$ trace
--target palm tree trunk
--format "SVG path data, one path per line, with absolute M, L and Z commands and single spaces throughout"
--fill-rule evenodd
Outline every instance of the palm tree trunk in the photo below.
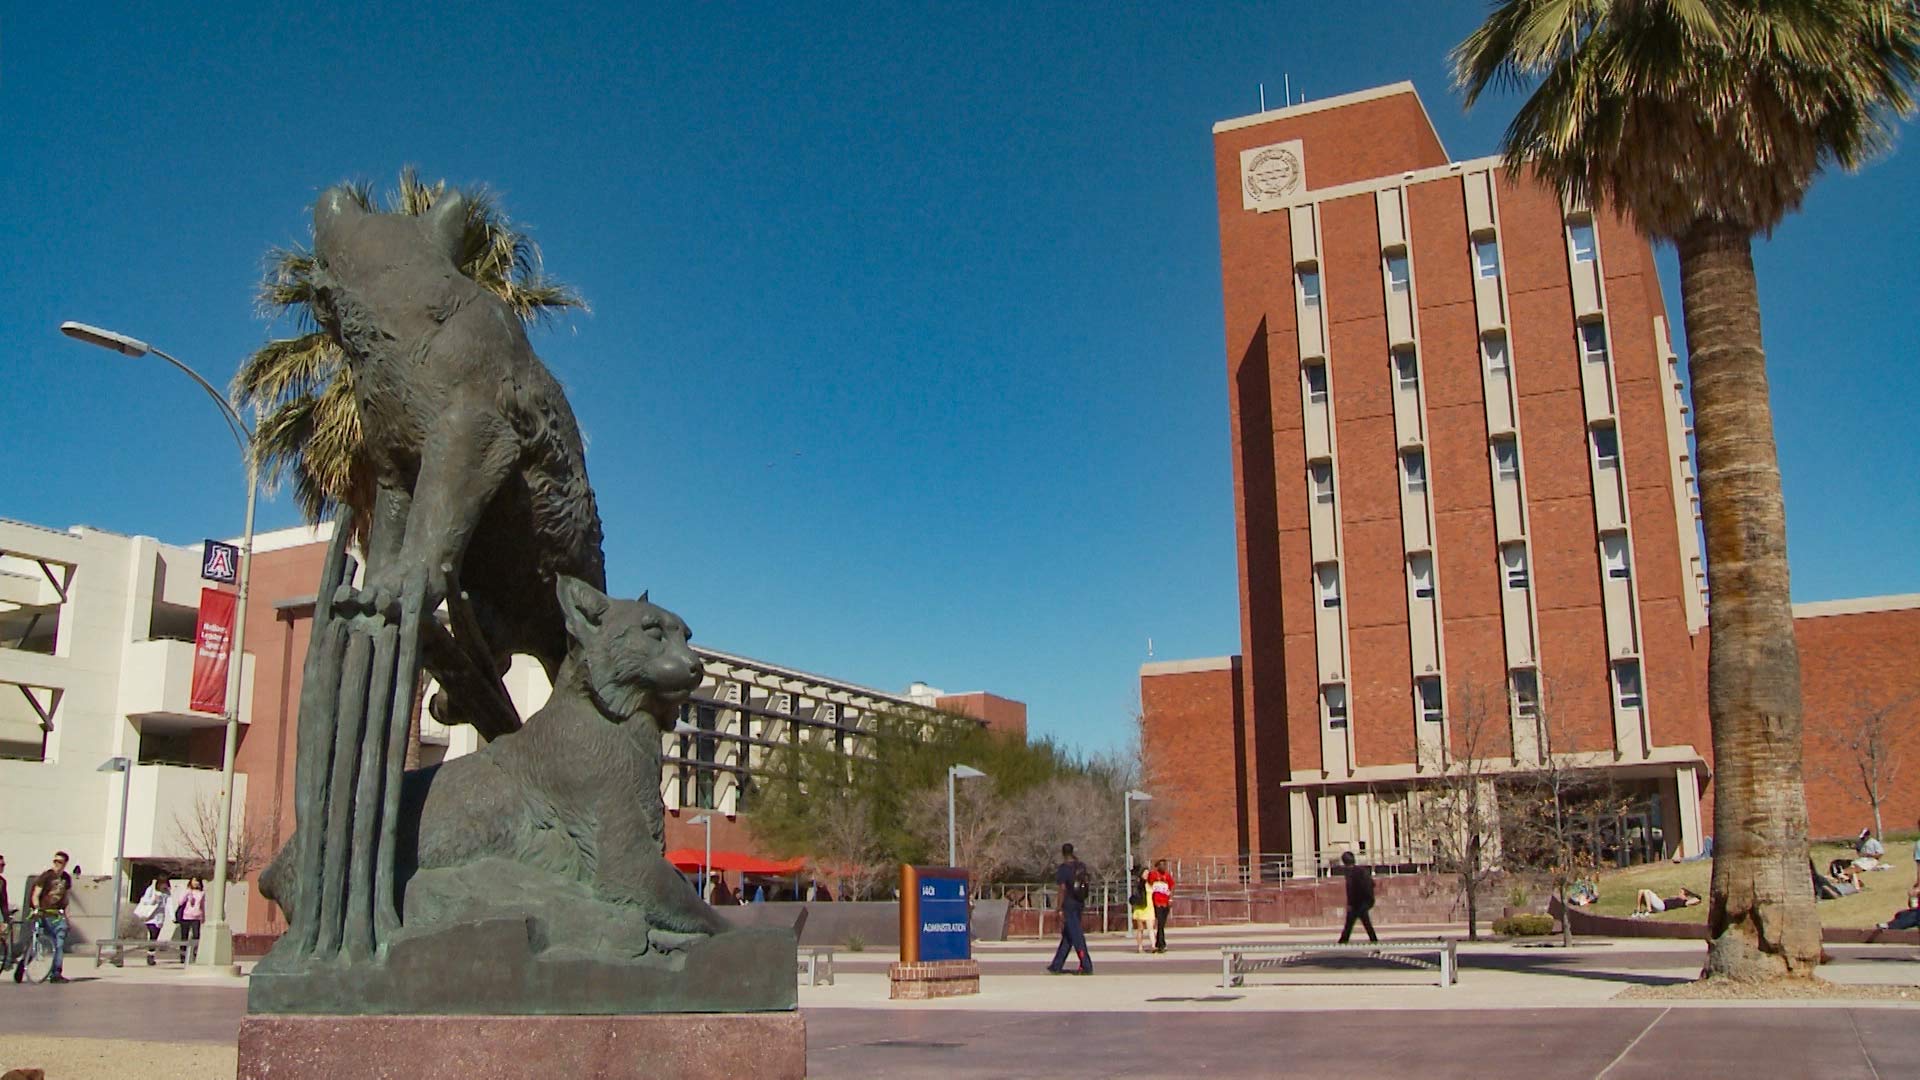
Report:
M 1772 427 L 1756 285 L 1747 231 L 1703 219 L 1678 239 L 1710 592 L 1709 706 L 1714 758 L 1714 849 L 1706 975 L 1748 980 L 1811 976 L 1821 953 L 1820 926 L 1810 886 L 1806 807 L 1802 776 L 1802 716 L 1799 665 L 1790 602 L 1784 508 Z

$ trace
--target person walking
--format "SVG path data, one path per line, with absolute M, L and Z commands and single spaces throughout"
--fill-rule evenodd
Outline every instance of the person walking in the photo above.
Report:
M 1079 965 L 1076 974 L 1091 975 L 1093 968 L 1082 922 L 1085 902 L 1090 894 L 1090 879 L 1086 866 L 1075 857 L 1073 844 L 1062 844 L 1062 862 L 1057 866 L 1055 877 L 1060 897 L 1061 939 L 1054 958 L 1046 970 L 1051 974 L 1064 974 L 1066 961 L 1070 951 L 1077 954 Z
M 1144 869 L 1133 883 L 1129 899 L 1129 917 L 1137 952 L 1144 954 L 1149 950 L 1149 937 L 1153 920 L 1153 910 L 1150 898 L 1150 890 L 1146 879 L 1150 871 Z
M 175 940 L 194 943 L 182 952 L 182 962 L 186 964 L 190 953 L 197 952 L 197 947 L 205 914 L 206 896 L 201 878 L 188 878 L 186 888 L 174 907 L 174 918 L 177 926 Z
M 167 877 L 160 877 L 151 882 L 135 908 L 135 914 L 147 929 L 150 942 L 157 942 L 166 922 L 172 905 L 171 882 Z M 149 947 L 146 959 L 147 965 L 152 966 L 156 963 L 155 950 Z
M 0 855 L 0 947 L 0 958 L 12 955 L 10 951 L 13 944 L 9 929 L 13 916 L 13 909 L 10 902 L 6 879 L 4 875 L 5 867 L 5 857 Z M 4 963 L 4 959 L 0 959 L 0 965 Z
M 1168 919 L 1175 880 L 1167 870 L 1166 859 L 1154 861 L 1153 869 L 1145 876 L 1153 908 L 1155 935 L 1154 953 L 1166 952 L 1165 930 Z
M 1349 943 L 1356 919 L 1364 926 L 1370 942 L 1378 943 L 1378 938 L 1370 918 L 1370 912 L 1375 905 L 1374 882 L 1369 868 L 1358 865 L 1352 851 L 1342 852 L 1341 861 L 1346 877 L 1346 916 L 1344 928 L 1339 940 L 1340 945 Z
M 65 870 L 70 857 L 63 850 L 54 854 L 51 867 L 34 878 L 28 887 L 26 913 L 29 922 L 38 921 L 45 925 L 53 944 L 52 964 L 47 982 L 59 984 L 70 981 L 63 975 L 63 961 L 69 927 L 67 913 L 72 886 L 72 876 Z M 26 951 L 24 947 L 14 972 L 14 982 L 23 982 L 25 975 Z M 30 924 L 27 932 L 30 936 L 34 931 Z

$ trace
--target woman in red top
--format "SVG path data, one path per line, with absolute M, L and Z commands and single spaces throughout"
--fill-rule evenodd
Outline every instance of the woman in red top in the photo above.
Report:
M 1167 870 L 1165 860 L 1157 860 L 1145 877 L 1153 907 L 1155 926 L 1155 953 L 1166 952 L 1165 930 L 1170 908 L 1174 879 Z

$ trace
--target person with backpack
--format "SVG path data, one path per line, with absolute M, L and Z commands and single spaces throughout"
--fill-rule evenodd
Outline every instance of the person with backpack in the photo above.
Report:
M 1353 852 L 1344 851 L 1340 860 L 1346 879 L 1346 914 L 1345 925 L 1338 944 L 1348 945 L 1356 920 L 1364 926 L 1370 942 L 1379 943 L 1369 914 L 1375 905 L 1374 881 L 1369 867 L 1357 865 Z
M 1078 955 L 1078 975 L 1092 975 L 1092 964 L 1082 923 L 1084 906 L 1091 893 L 1090 877 L 1086 865 L 1075 857 L 1073 844 L 1067 843 L 1062 846 L 1062 861 L 1056 868 L 1056 882 L 1060 894 L 1061 939 L 1054 958 L 1046 970 L 1051 974 L 1065 974 L 1065 964 L 1070 950 Z
M 1166 859 L 1155 861 L 1152 869 L 1145 877 L 1153 907 L 1155 932 L 1154 953 L 1166 952 L 1165 928 L 1170 914 L 1171 901 L 1175 879 L 1167 870 Z

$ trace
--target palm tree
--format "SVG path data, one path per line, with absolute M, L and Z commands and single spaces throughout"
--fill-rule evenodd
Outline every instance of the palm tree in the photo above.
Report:
M 1854 170 L 1890 145 L 1896 118 L 1911 113 L 1920 19 L 1909 0 L 1500 0 L 1485 23 L 1452 52 L 1453 70 L 1470 106 L 1491 86 L 1533 88 L 1503 139 L 1507 168 L 1531 170 L 1566 196 L 1611 205 L 1678 250 L 1712 603 L 1709 703 L 1716 774 L 1709 953 L 1704 975 L 1746 980 L 1810 976 L 1820 957 L 1820 929 L 1808 882 L 1799 667 L 1791 613 L 1783 504 L 1771 420 L 1751 244 L 1798 207 L 1813 179 L 1831 164 Z
M 291 319 L 299 333 L 295 337 L 271 340 L 244 361 L 231 386 L 236 405 L 253 408 L 258 416 L 253 448 L 270 483 L 290 482 L 296 504 L 307 521 L 318 523 L 345 506 L 357 527 L 363 527 L 373 499 L 373 482 L 353 390 L 352 373 L 339 346 L 320 329 L 312 312 L 314 257 L 308 248 L 271 248 L 257 300 L 264 316 Z M 468 205 L 459 270 L 502 298 L 527 322 L 540 322 L 564 309 L 587 306 L 572 288 L 544 277 L 538 248 L 526 234 L 515 229 L 489 190 L 462 191 Z M 427 211 L 448 189 L 444 180 L 428 185 L 408 166 L 387 201 L 389 212 L 418 215 Z M 354 185 L 348 189 L 364 210 L 375 210 L 371 185 Z

